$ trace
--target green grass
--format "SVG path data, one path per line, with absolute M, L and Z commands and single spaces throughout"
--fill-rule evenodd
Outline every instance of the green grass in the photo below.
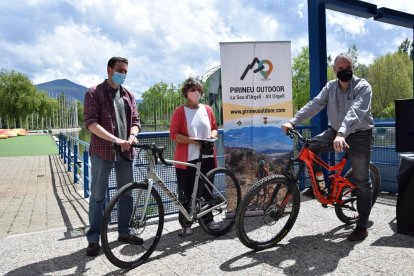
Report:
M 51 155 L 58 154 L 58 147 L 51 136 L 47 134 L 42 135 L 33 135 L 21 136 L 13 137 L 5 139 L 0 139 L 0 157 L 19 156 L 30 156 Z

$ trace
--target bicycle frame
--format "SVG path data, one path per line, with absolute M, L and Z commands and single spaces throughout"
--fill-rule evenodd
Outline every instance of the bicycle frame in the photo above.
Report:
M 299 170 L 293 178 L 296 184 L 298 182 L 300 174 L 304 171 L 304 165 L 306 166 L 311 182 L 311 184 L 315 197 L 320 203 L 330 205 L 343 205 L 344 201 L 339 199 L 343 188 L 347 186 L 352 189 L 357 188 L 346 178 L 341 176 L 342 172 L 347 161 L 347 154 L 345 154 L 341 161 L 332 166 L 329 165 L 313 152 L 309 148 L 310 140 L 304 138 L 299 136 L 304 144 L 301 149 L 299 153 L 297 158 L 291 160 L 288 169 L 295 163 L 299 163 Z M 331 172 L 335 172 L 328 177 L 331 183 L 330 191 L 328 195 L 323 195 L 320 191 L 319 186 L 316 179 L 315 174 L 313 167 L 313 163 L 315 163 L 322 167 L 325 170 Z
M 176 164 L 188 166 L 196 168 L 196 176 L 193 189 L 191 203 L 190 213 L 188 213 L 175 194 L 168 188 L 164 182 L 158 175 L 155 170 L 155 165 L 159 162 L 155 154 L 151 154 L 147 153 L 150 157 L 149 164 L 147 168 L 147 174 L 144 181 L 148 184 L 147 194 L 143 208 L 143 214 L 145 214 L 149 203 L 150 192 L 153 188 L 154 182 L 158 184 L 165 194 L 170 198 L 173 203 L 185 217 L 189 221 L 194 221 L 202 217 L 218 207 L 224 206 L 227 202 L 226 198 L 219 191 L 201 171 L 201 167 L 202 157 L 201 152 L 196 164 L 166 159 L 162 161 L 172 165 Z M 217 192 L 219 196 L 223 199 L 223 202 L 206 209 L 202 209 L 198 214 L 196 211 L 196 203 L 200 177 L 209 185 L 205 187 L 212 193 L 213 191 Z M 139 222 L 139 226 L 144 226 L 144 216 L 142 216 Z M 135 208 L 132 214 L 131 219 L 134 217 L 138 204 L 135 204 Z M 140 194 L 137 198 L 140 198 Z

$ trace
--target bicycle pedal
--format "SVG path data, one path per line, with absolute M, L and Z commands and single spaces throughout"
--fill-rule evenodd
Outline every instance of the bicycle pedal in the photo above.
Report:
M 321 204 L 323 208 L 328 208 L 328 205 L 326 204 Z

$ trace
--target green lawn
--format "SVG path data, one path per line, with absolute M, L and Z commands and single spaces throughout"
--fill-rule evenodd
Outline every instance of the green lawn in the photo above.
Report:
M 52 135 L 45 134 L 43 135 L 34 135 L 20 136 L 4 139 L 0 139 L 0 157 L 13 156 L 32 156 L 49 155 L 58 154 L 58 147 L 51 136 Z

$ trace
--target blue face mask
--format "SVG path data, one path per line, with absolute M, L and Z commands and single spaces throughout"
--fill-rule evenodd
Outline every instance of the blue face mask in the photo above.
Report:
M 121 73 L 117 72 L 114 72 L 113 76 L 112 77 L 112 81 L 113 81 L 115 85 L 119 86 L 123 84 L 126 78 L 126 74 Z

